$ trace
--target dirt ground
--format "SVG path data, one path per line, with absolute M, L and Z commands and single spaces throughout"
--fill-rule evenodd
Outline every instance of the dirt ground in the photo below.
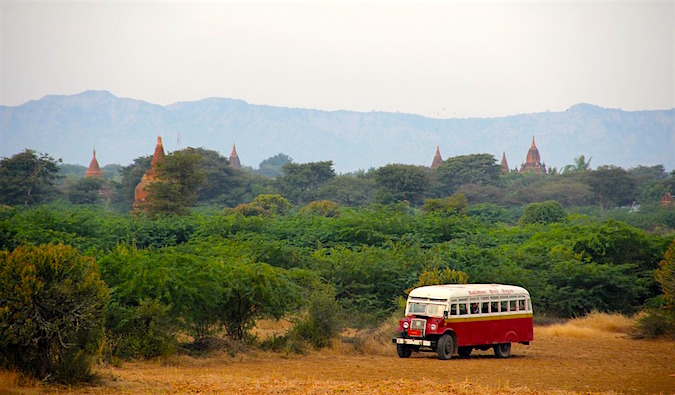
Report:
M 530 346 L 514 345 L 511 359 L 496 359 L 492 352 L 474 352 L 469 358 L 440 361 L 431 353 L 414 354 L 409 360 L 396 357 L 394 345 L 381 345 L 370 352 L 360 354 L 343 347 L 304 355 L 292 355 L 258 352 L 235 355 L 219 354 L 207 358 L 175 357 L 168 360 L 126 363 L 119 367 L 106 366 L 97 368 L 97 372 L 102 378 L 97 386 L 77 387 L 17 387 L 0 389 L 0 393 L 71 393 L 76 394 L 101 393 L 156 394 L 160 393 L 293 394 L 389 394 L 394 393 L 427 394 L 449 393 L 460 394 L 559 394 L 582 393 L 675 394 L 675 342 L 662 340 L 651 341 L 630 339 L 625 335 L 613 333 L 586 335 L 559 333 L 543 328 L 535 328 L 535 340 Z

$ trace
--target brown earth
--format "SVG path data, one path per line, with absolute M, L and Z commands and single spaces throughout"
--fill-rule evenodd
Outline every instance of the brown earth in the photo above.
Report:
M 96 370 L 103 379 L 98 385 L 87 387 L 9 387 L 0 393 L 147 393 L 308 394 L 436 394 L 440 393 L 477 394 L 489 393 L 510 394 L 588 393 L 675 394 L 675 342 L 663 340 L 635 340 L 618 333 L 556 330 L 551 328 L 535 328 L 535 340 L 530 346 L 514 345 L 511 359 L 496 359 L 491 351 L 475 352 L 469 358 L 440 361 L 431 353 L 414 354 L 410 359 L 398 359 L 392 344 L 379 344 L 361 348 L 366 353 L 358 354 L 346 344 L 329 350 L 301 356 L 258 352 L 242 354 L 233 357 L 223 354 L 207 358 L 175 357 L 169 360 L 126 363 L 120 367 L 100 367 Z

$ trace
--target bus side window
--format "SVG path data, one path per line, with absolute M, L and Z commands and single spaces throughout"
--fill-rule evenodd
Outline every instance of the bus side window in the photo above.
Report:
M 457 315 L 457 304 L 452 303 L 450 309 L 450 315 Z
M 521 312 L 522 311 L 526 310 L 525 305 L 525 299 L 519 299 L 518 302 L 518 308 Z
M 480 313 L 486 314 L 484 313 L 489 313 L 489 302 L 481 302 L 481 308 Z
M 468 313 L 467 304 L 465 303 L 460 303 L 459 306 L 459 315 L 465 315 Z
M 499 311 L 499 297 L 497 296 L 492 296 L 493 297 L 490 297 L 491 301 L 490 303 L 491 313 L 498 313 Z
M 509 303 L 509 310 L 512 311 L 517 311 L 517 301 L 515 300 L 510 300 Z
M 503 312 L 508 312 L 508 300 L 501 300 L 500 303 L 500 311 Z

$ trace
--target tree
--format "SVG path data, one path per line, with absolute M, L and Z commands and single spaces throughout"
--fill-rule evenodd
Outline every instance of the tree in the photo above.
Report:
M 282 153 L 281 153 L 266 159 L 261 162 L 257 171 L 258 174 L 261 174 L 271 178 L 274 178 L 278 176 L 283 174 L 282 168 L 285 164 L 293 162 L 293 159 L 289 156 Z
M 292 282 L 286 278 L 286 271 L 263 263 L 236 263 L 227 269 L 226 281 L 222 298 L 222 311 L 221 318 L 230 337 L 237 340 L 242 340 L 255 325 L 256 320 L 264 317 L 279 319 L 287 312 L 298 304 L 298 291 Z
M 199 191 L 205 180 L 205 173 L 198 167 L 202 156 L 193 149 L 180 150 L 165 156 L 162 160 L 157 163 L 157 180 L 147 186 L 149 192 L 146 204 L 149 215 L 166 214 L 175 214 L 182 215 L 188 213 L 187 208 L 192 206 L 196 203 Z
M 27 149 L 23 152 L 15 155 L 10 158 L 5 158 L 0 161 L 0 203 L 10 205 L 22 205 L 26 206 L 45 202 L 51 200 L 57 193 L 55 183 L 60 177 L 58 164 L 61 160 L 55 160 L 50 156 L 43 153 L 38 156 L 35 151 Z
M 587 172 L 585 178 L 586 181 L 591 188 L 595 196 L 596 201 L 600 206 L 602 210 L 609 207 L 624 205 L 628 205 L 634 202 L 636 195 L 636 185 L 635 181 L 627 171 L 620 167 L 609 165 L 599 167 L 594 171 Z
M 326 199 L 335 201 L 343 205 L 352 207 L 359 206 L 366 206 L 373 203 L 375 193 L 377 186 L 372 173 L 355 175 L 345 174 L 337 176 L 329 180 L 321 187 L 317 193 L 317 199 Z
M 230 166 L 228 159 L 220 155 L 218 152 L 201 148 L 194 149 L 190 148 L 182 150 L 199 156 L 198 168 L 204 173 L 204 182 L 199 189 L 197 201 L 201 202 L 205 202 L 217 199 L 222 202 L 223 201 L 230 205 L 234 205 L 241 202 L 242 197 L 249 194 L 249 182 L 245 172 Z
M 590 168 L 590 164 L 592 157 L 587 160 L 586 162 L 584 154 L 574 159 L 574 164 L 566 165 L 563 169 L 562 173 L 566 174 L 570 172 L 582 172 L 591 170 Z
M 391 164 L 378 168 L 374 173 L 375 181 L 379 189 L 377 200 L 381 203 L 390 203 L 406 201 L 413 205 L 418 205 L 422 203 L 425 194 L 430 184 L 430 178 L 429 169 L 423 166 L 419 166 L 400 164 Z
M 434 196 L 439 197 L 452 195 L 462 185 L 468 184 L 487 185 L 494 185 L 498 183 L 500 172 L 500 168 L 494 156 L 490 154 L 473 154 L 449 158 L 440 165 L 435 171 L 435 175 Z
M 454 195 L 440 199 L 426 199 L 422 207 L 422 210 L 429 213 L 438 213 L 446 215 L 465 213 L 468 203 L 466 197 L 462 194 L 454 194 Z
M 14 367 L 43 379 L 50 377 L 60 381 L 75 381 L 88 377 L 92 363 L 92 358 L 98 351 L 99 342 L 102 338 L 105 312 L 109 297 L 106 285 L 100 278 L 94 259 L 82 256 L 72 247 L 61 245 L 20 246 L 11 252 L 0 250 L 0 364 Z
M 292 207 L 291 206 L 287 199 L 277 194 L 261 194 L 256 197 L 251 203 L 253 205 L 261 208 L 271 213 L 276 214 L 282 214 Z
M 100 178 L 90 177 L 88 178 L 83 178 L 68 187 L 67 196 L 71 203 L 76 204 L 95 204 L 101 201 L 101 192 L 106 182 Z
M 672 314 L 675 314 L 675 239 L 670 245 L 665 255 L 663 260 L 659 262 L 659 267 L 655 272 L 655 278 L 663 290 L 664 308 Z
M 305 204 L 316 199 L 316 195 L 320 187 L 328 181 L 334 178 L 335 174 L 332 161 L 324 161 L 320 162 L 312 162 L 303 164 L 287 163 L 282 166 L 283 175 L 277 178 L 276 182 L 280 192 L 294 204 Z
M 565 209 L 558 202 L 552 201 L 546 201 L 548 202 L 532 203 L 527 205 L 518 223 L 522 225 L 531 224 L 545 224 L 543 225 L 559 222 L 563 222 L 567 216 Z

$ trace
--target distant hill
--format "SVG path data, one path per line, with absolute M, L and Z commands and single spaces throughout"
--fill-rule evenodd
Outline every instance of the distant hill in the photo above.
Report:
M 8 157 L 27 148 L 47 153 L 70 164 L 88 165 L 95 146 L 99 163 L 129 165 L 136 157 L 153 154 L 157 135 L 161 135 L 167 152 L 187 147 L 202 147 L 218 151 L 228 157 L 235 142 L 242 165 L 256 167 L 263 160 L 281 152 L 292 157 L 296 163 L 333 159 L 336 171 L 343 173 L 394 163 L 430 165 L 438 144 L 443 158 L 474 153 L 491 153 L 499 160 L 505 151 L 511 169 L 524 162 L 534 134 L 543 161 L 549 166 L 563 167 L 581 154 L 592 158 L 591 167 L 612 164 L 626 168 L 637 166 L 663 164 L 669 171 L 675 168 L 675 109 L 630 112 L 587 104 L 578 104 L 563 112 L 534 113 L 495 118 L 468 118 L 434 119 L 411 114 L 376 112 L 331 111 L 252 105 L 241 100 L 212 98 L 163 106 L 139 100 L 117 97 L 106 91 L 87 91 L 80 94 L 67 96 L 52 95 L 17 106 L 0 106 L 0 156 Z

